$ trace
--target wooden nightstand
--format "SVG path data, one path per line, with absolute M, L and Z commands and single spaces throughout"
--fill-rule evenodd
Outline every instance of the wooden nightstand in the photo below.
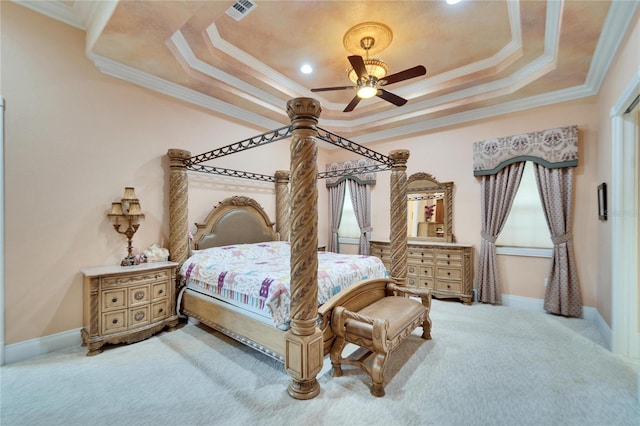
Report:
M 169 261 L 148 263 L 132 266 L 107 266 L 83 269 L 84 280 L 83 285 L 83 299 L 84 327 L 81 331 L 84 346 L 88 347 L 87 357 L 101 353 L 103 344 L 133 343 L 147 338 L 158 332 L 167 326 L 173 328 L 179 323 L 176 311 L 175 282 L 177 263 Z

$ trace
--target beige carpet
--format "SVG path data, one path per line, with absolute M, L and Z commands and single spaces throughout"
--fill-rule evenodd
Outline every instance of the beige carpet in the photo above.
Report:
M 322 393 L 311 401 L 292 400 L 285 392 L 289 379 L 280 364 L 219 334 L 192 325 L 131 345 L 114 347 L 95 357 L 85 357 L 85 348 L 77 347 L 1 368 L 1 425 L 430 425 L 640 425 L 640 405 L 636 399 L 636 374 L 631 366 L 602 347 L 597 330 L 591 322 L 487 305 L 465 306 L 457 302 L 434 301 L 432 341 L 424 341 L 414 334 L 393 355 L 387 369 L 386 397 L 377 399 L 369 394 L 369 378 L 357 368 L 345 367 L 345 376 L 333 379 L 328 373 L 328 358 L 319 379 Z

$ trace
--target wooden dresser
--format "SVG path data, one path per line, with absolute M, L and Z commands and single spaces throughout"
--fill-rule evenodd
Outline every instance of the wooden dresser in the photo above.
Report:
M 408 265 L 407 284 L 432 289 L 433 297 L 444 298 L 458 298 L 466 304 L 471 304 L 473 300 L 473 246 L 464 244 L 414 241 L 409 241 L 408 245 L 407 260 Z M 388 269 L 390 268 L 390 243 L 386 241 L 370 241 L 370 254 L 379 257 Z
M 177 325 L 175 277 L 178 264 L 174 262 L 154 262 L 131 266 L 107 266 L 83 269 L 84 280 L 83 285 L 83 328 L 81 332 L 84 346 L 88 347 L 88 356 L 99 354 L 104 344 L 131 343 L 146 339 L 167 326 L 173 327 Z

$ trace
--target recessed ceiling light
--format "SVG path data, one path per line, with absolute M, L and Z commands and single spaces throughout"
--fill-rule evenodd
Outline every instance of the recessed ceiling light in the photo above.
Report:
M 305 74 L 309 74 L 313 72 L 313 69 L 309 64 L 305 64 L 301 66 L 300 71 Z

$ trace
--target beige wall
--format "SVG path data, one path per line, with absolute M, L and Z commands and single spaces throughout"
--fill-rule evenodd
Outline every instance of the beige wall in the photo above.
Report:
M 195 107 L 101 74 L 84 55 L 84 33 L 10 2 L 2 2 L 1 28 L 2 40 L 0 85 L 7 105 L 5 120 L 5 343 L 10 344 L 82 327 L 81 268 L 118 263 L 125 253 L 125 238 L 115 233 L 106 216 L 111 202 L 119 199 L 125 186 L 135 186 L 146 218 L 134 240 L 134 246 L 144 249 L 153 243 L 166 244 L 168 234 L 167 175 L 166 151 L 170 148 L 184 148 L 196 154 L 267 131 L 243 126 Z M 472 174 L 471 144 L 480 139 L 573 124 L 579 125 L 581 149 L 576 184 L 576 253 L 585 304 L 607 312 L 610 296 L 608 264 L 601 259 L 603 231 L 596 215 L 595 185 L 610 175 L 607 162 L 608 148 L 601 146 L 608 109 L 593 98 L 514 114 L 391 142 L 379 143 L 370 147 L 384 154 L 397 147 L 411 149 L 408 172 L 427 171 L 440 180 L 456 183 L 454 226 L 458 241 L 479 244 L 479 184 Z M 208 208 L 224 198 L 238 193 L 253 196 L 275 217 L 273 189 L 264 185 L 250 185 L 220 178 L 198 176 L 190 180 L 190 223 L 203 219 Z M 507 294 L 542 298 L 545 269 L 539 260 L 505 257 L 500 259 Z M 269 174 L 289 167 L 288 143 L 283 142 L 221 159 L 220 166 Z M 326 189 L 319 183 L 319 244 L 326 245 L 328 233 Z M 388 210 L 375 208 L 373 238 L 388 238 Z M 388 203 L 388 174 L 380 173 L 373 195 L 375 203 Z M 341 160 L 344 151 L 319 151 L 320 169 L 325 162 Z M 616 86 L 611 88 L 611 97 L 615 97 Z
M 612 173 L 611 165 L 612 139 L 612 131 L 610 114 L 611 109 L 621 96 L 635 75 L 640 72 L 640 11 L 638 11 L 634 19 L 635 25 L 627 35 L 602 85 L 598 98 L 598 123 L 599 129 L 597 149 L 597 173 L 593 185 L 603 182 L 611 183 Z M 597 223 L 594 229 L 598 241 L 597 260 L 599 267 L 597 272 L 600 285 L 597 290 L 597 307 L 600 313 L 610 324 L 612 300 L 611 283 L 611 220 Z M 610 216 L 617 213 L 614 211 L 610 211 Z M 611 204 L 611 198 L 609 194 L 609 204 Z
M 472 146 L 475 141 L 533 131 L 576 124 L 579 129 L 579 165 L 576 169 L 575 196 L 575 217 L 574 230 L 591 229 L 598 225 L 595 192 L 591 182 L 595 181 L 596 171 L 596 148 L 598 141 L 597 122 L 597 105 L 593 97 L 587 99 L 505 115 L 489 120 L 480 121 L 401 140 L 367 145 L 380 153 L 387 154 L 392 150 L 402 148 L 411 150 L 406 173 L 427 172 L 442 182 L 454 181 L 454 233 L 458 242 L 471 243 L 478 249 L 480 242 L 480 203 L 479 182 L 473 175 L 473 162 Z M 530 258 L 500 255 L 498 259 L 505 294 L 542 299 L 545 291 L 544 282 L 550 266 L 550 259 Z M 579 277 L 583 294 L 583 303 L 587 306 L 596 306 L 597 278 L 597 246 L 594 233 L 576 232 L 575 241 Z M 372 203 L 377 206 L 389 204 L 389 173 L 378 173 L 376 187 L 372 192 Z M 373 219 L 373 239 L 388 239 L 389 211 L 375 208 Z M 335 151 L 330 161 L 341 161 L 348 157 L 348 153 Z
M 2 2 L 2 86 L 7 105 L 5 127 L 6 266 L 5 271 L 5 342 L 9 344 L 82 327 L 82 267 L 119 263 L 126 253 L 126 239 L 114 231 L 106 216 L 111 203 L 121 198 L 124 186 L 134 186 L 146 217 L 134 239 L 134 247 L 144 249 L 155 243 L 168 244 L 168 185 L 166 152 L 170 148 L 182 148 L 197 154 L 259 134 L 268 129 L 251 129 L 214 116 L 209 112 L 101 74 L 84 54 L 84 33 L 10 2 Z M 230 195 L 244 194 L 255 197 L 275 219 L 274 189 L 264 185 L 245 186 L 248 181 L 196 176 L 191 182 L 190 223 L 204 219 L 208 208 Z M 285 140 L 271 145 L 220 159 L 219 166 L 270 174 L 279 169 L 289 169 L 289 146 Z M 326 212 L 326 198 L 320 200 L 321 212 Z

